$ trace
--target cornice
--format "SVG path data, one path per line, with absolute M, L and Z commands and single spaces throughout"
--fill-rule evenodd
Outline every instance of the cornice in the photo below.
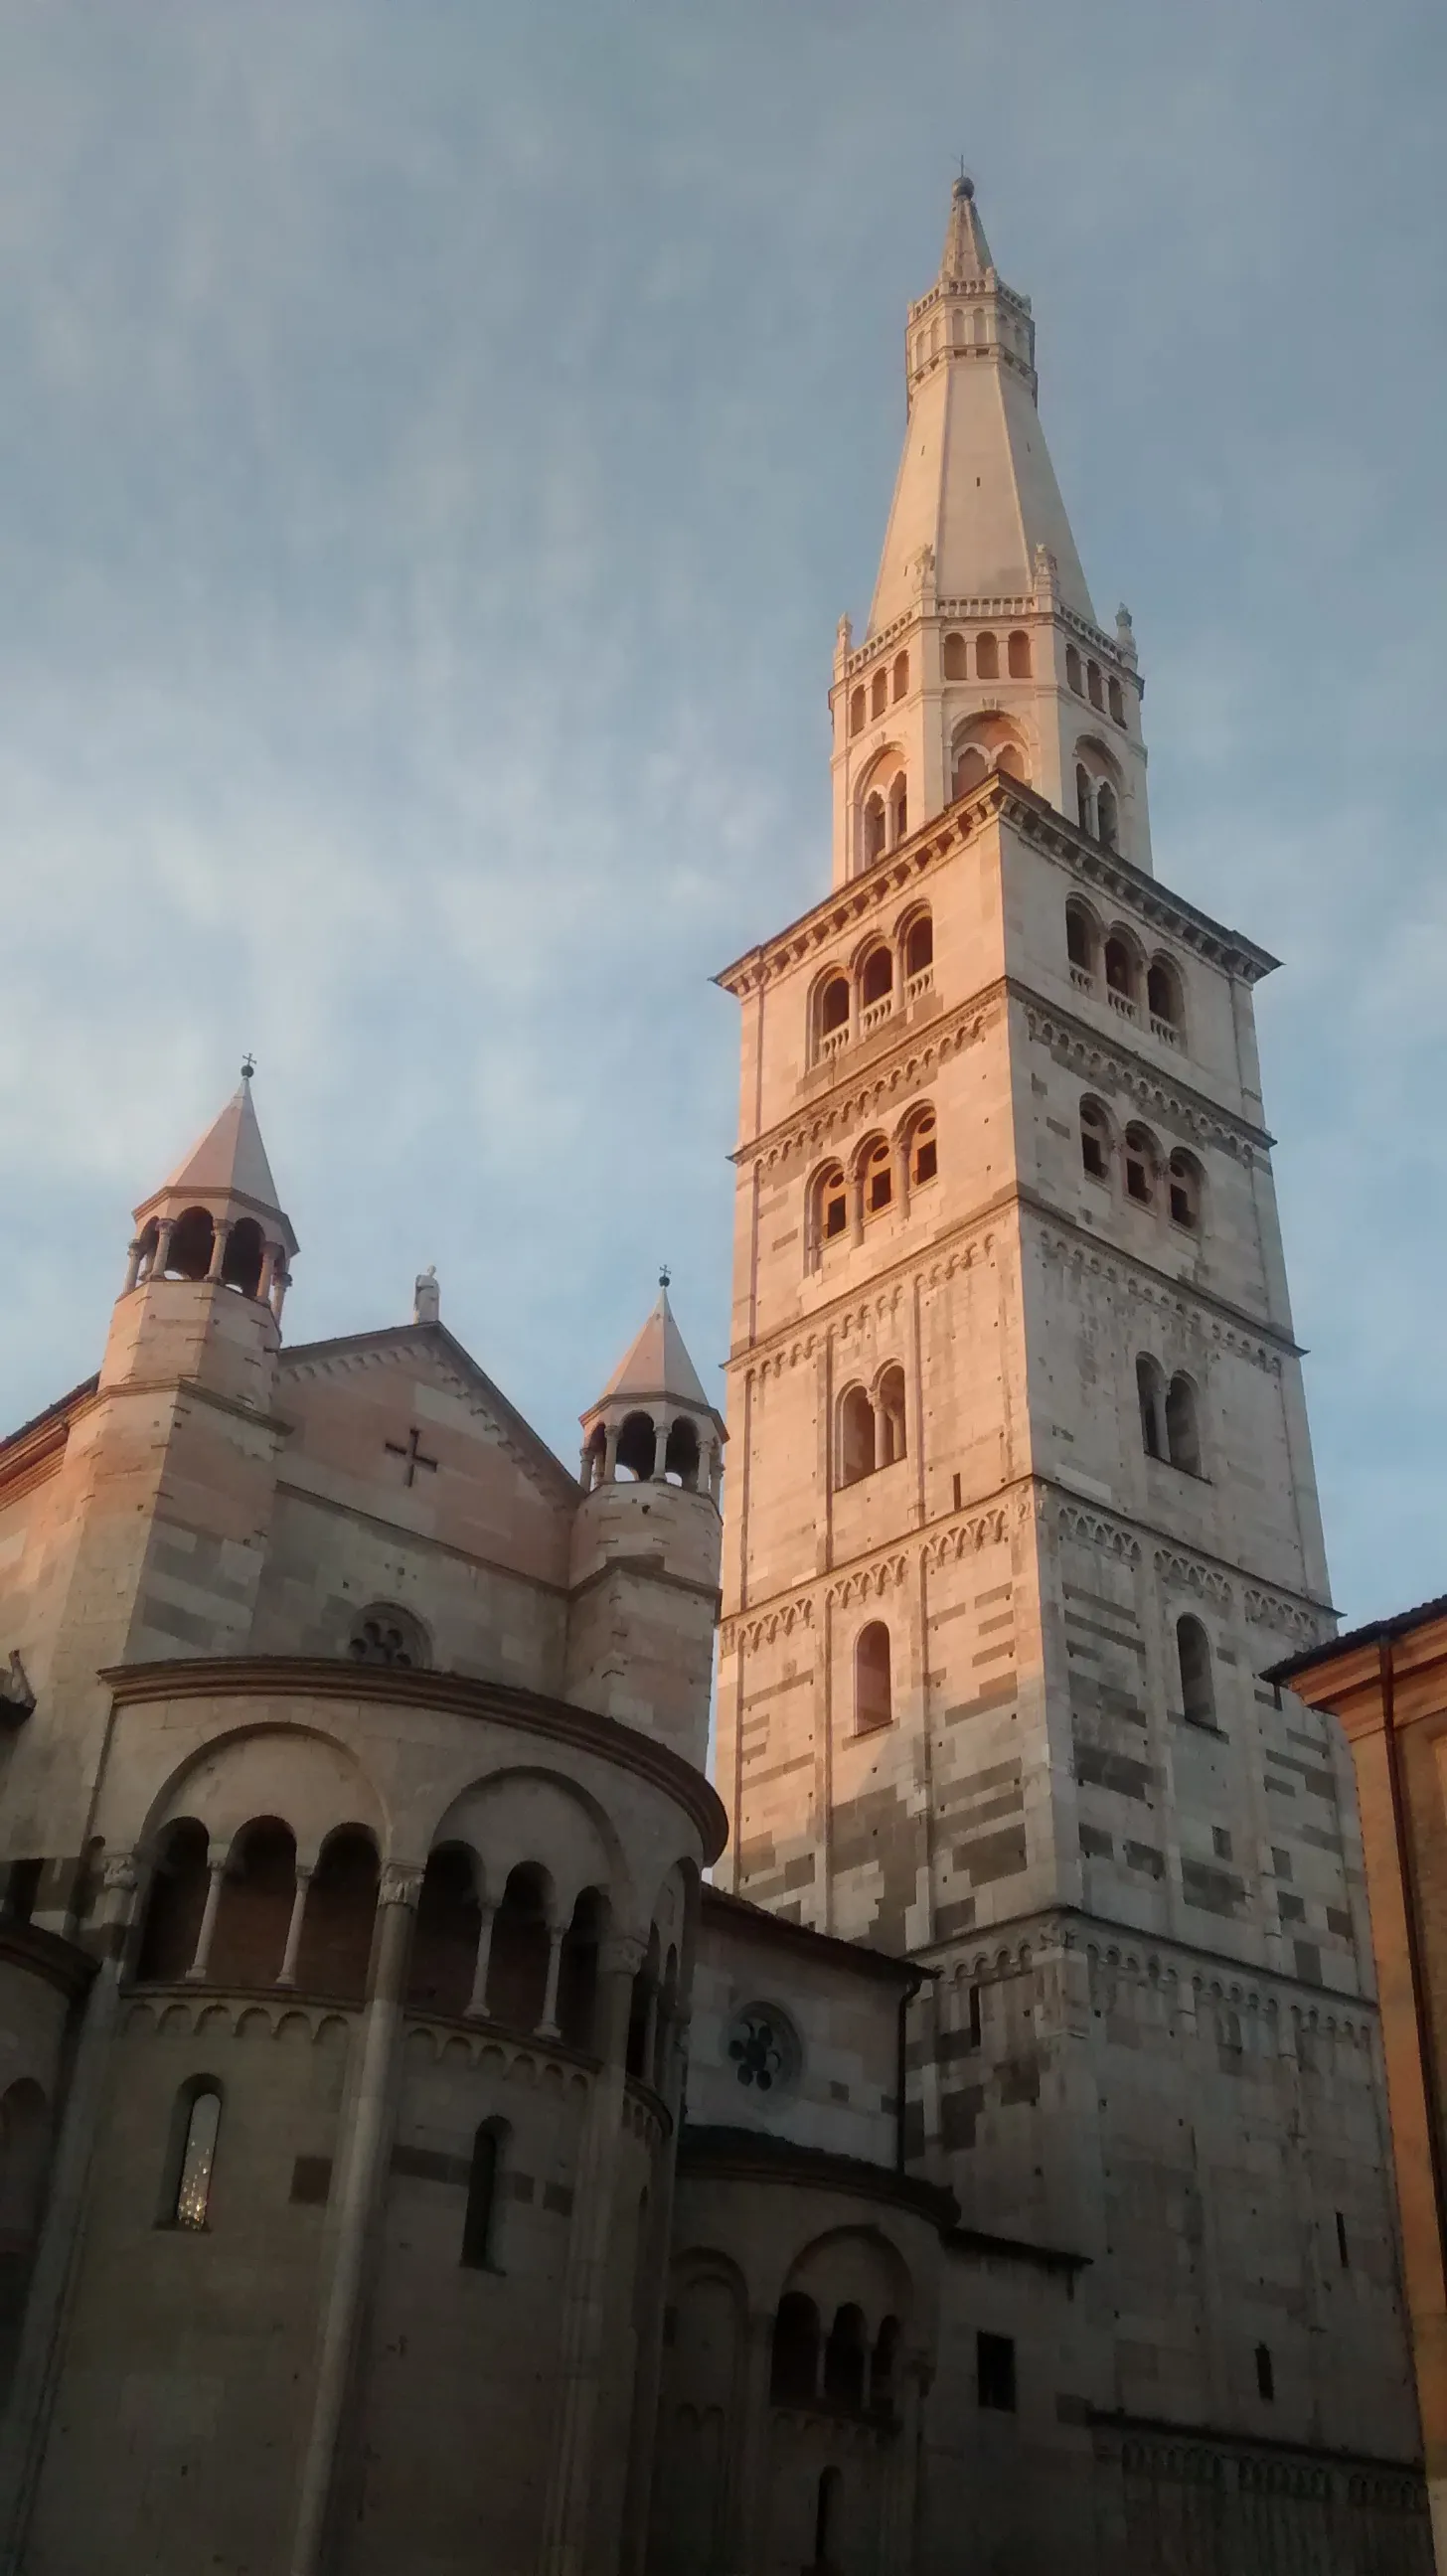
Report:
M 720 971 L 712 980 L 742 1000 L 817 957 L 826 945 L 850 932 L 947 861 L 989 821 L 1005 820 L 1083 883 L 1097 888 L 1151 929 L 1164 932 L 1226 973 L 1252 985 L 1280 964 L 1272 954 L 1168 889 L 1121 854 L 1106 849 L 1029 787 L 997 771 L 862 874 L 833 890 L 809 911 Z
M 1030 1038 L 1054 1051 L 1062 1045 L 1070 1050 L 1067 1061 L 1082 1077 L 1100 1081 L 1100 1067 L 1110 1066 L 1117 1087 L 1127 1090 L 1139 1105 L 1166 1119 L 1173 1119 L 1181 1132 L 1201 1143 L 1215 1143 L 1242 1160 L 1244 1147 L 1266 1159 L 1275 1140 L 1269 1131 L 1215 1101 L 1114 1036 L 1106 1036 L 1069 1010 L 1046 1000 L 1015 978 L 1006 978 L 1011 997 L 1024 1003 Z
M 1001 1017 L 1010 993 L 1009 979 L 999 978 L 961 1003 L 912 1029 L 903 1029 L 896 1041 L 868 1059 L 846 1067 L 833 1087 L 819 1091 L 815 1099 L 737 1147 L 729 1158 L 740 1168 L 760 1160 L 767 1169 L 788 1160 L 800 1146 L 809 1149 L 828 1141 L 841 1127 L 856 1119 L 877 1115 L 882 1101 L 930 1078 L 934 1068 L 947 1057 L 979 1042 Z
M 0 1443 L 0 1503 L 9 1504 L 49 1478 L 61 1464 L 72 1426 L 97 1403 L 98 1376 L 91 1376 L 20 1427 Z
M 649 1781 L 681 1806 L 698 1828 L 707 1864 L 719 1857 L 727 1838 L 727 1821 L 721 1801 L 705 1776 L 666 1746 L 615 1719 L 529 1691 L 446 1672 L 367 1665 L 332 1659 L 282 1655 L 188 1658 L 121 1665 L 101 1670 L 118 1708 L 158 1701 L 212 1697 L 274 1701 L 286 1696 L 418 1709 L 516 1727 L 616 1763 Z
M 1126 1516 L 1093 1502 L 1053 1477 L 1033 1470 L 964 1505 L 962 1509 L 878 1545 L 760 1601 L 750 1601 L 727 1613 L 720 1625 L 720 1654 L 731 1654 L 740 1644 L 748 1651 L 815 1624 L 816 1612 L 883 1595 L 911 1581 L 921 1559 L 935 1569 L 992 1545 L 1003 1545 L 1014 1531 L 1049 1513 L 1057 1536 L 1076 1540 L 1137 1568 L 1149 1560 L 1155 1575 L 1253 1624 L 1310 1641 L 1337 1615 L 1330 1605 L 1289 1587 L 1270 1583 L 1144 1519 Z
M 1096 1270 L 1109 1276 L 1114 1263 L 1140 1298 L 1183 1315 L 1193 1306 L 1215 1321 L 1215 1340 L 1265 1366 L 1275 1364 L 1267 1355 L 1300 1359 L 1304 1351 L 1287 1332 L 1197 1283 L 1183 1281 L 1114 1244 L 1105 1244 L 1043 1196 L 1017 1185 L 1004 1189 L 931 1238 L 928 1248 L 905 1251 L 866 1282 L 842 1286 L 834 1297 L 730 1353 L 722 1365 L 727 1377 L 745 1376 L 754 1368 L 763 1378 L 813 1357 L 827 1333 L 884 1319 L 912 1282 L 935 1289 L 994 1249 L 992 1229 L 1010 1214 L 1029 1214 L 1058 1230 L 1063 1253 L 1072 1245 L 1081 1267 L 1087 1256 Z

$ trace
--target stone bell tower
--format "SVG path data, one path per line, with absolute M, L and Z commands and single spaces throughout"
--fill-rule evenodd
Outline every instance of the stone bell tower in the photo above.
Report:
M 1276 961 L 1152 874 L 1136 649 L 1128 618 L 1098 623 L 1040 428 L 1031 306 L 996 271 L 968 180 L 954 187 L 939 277 L 907 314 L 905 444 L 866 632 L 841 626 L 833 674 L 834 889 L 719 978 L 741 1003 L 743 1052 L 728 1413 L 736 1454 L 725 1532 L 717 1767 L 738 1891 L 821 1930 L 912 1952 L 939 1973 L 916 2013 L 908 2112 L 913 2158 L 951 2183 L 970 2222 L 1085 2255 L 1092 2380 L 1080 2403 L 1109 2415 L 1409 2453 L 1411 2409 L 1396 2296 L 1359 1847 L 1348 1763 L 1328 1726 L 1258 1683 L 1262 1667 L 1329 1625 L 1328 1584 L 1257 1072 L 1253 990 Z
M 5 1778 L 5 1851 L 68 1855 L 49 1865 L 36 1915 L 60 1928 L 68 1915 L 111 1698 L 104 1672 L 125 1661 L 243 1651 L 249 1642 L 285 1427 L 272 1412 L 281 1310 L 297 1239 L 280 1205 L 253 1106 L 249 1060 L 235 1095 L 166 1181 L 141 1203 L 98 1378 L 69 1399 L 65 1461 L 25 1542 L 37 1607 L 30 1677 L 44 1704 L 45 1727 L 16 1741 Z
M 702 1770 L 706 1757 L 720 1546 L 719 1498 L 724 1427 L 701 1385 L 669 1304 L 665 1271 L 656 1304 L 596 1403 L 583 1415 L 582 1502 L 574 1522 L 565 1695 L 655 1735 Z

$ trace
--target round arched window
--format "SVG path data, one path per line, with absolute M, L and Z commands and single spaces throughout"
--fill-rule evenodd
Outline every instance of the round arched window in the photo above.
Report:
M 797 2080 L 802 2063 L 802 2048 L 791 2021 L 775 2005 L 754 2002 L 737 2012 L 727 2032 L 725 2054 L 742 2089 L 766 2101 L 787 2092 Z

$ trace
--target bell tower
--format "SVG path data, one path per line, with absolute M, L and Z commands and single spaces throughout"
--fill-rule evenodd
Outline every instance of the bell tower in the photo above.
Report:
M 915 2011 L 907 2115 L 913 2160 L 952 2185 L 969 2222 L 1084 2255 L 1092 2382 L 1079 2398 L 1105 2417 L 1178 2422 L 1403 2453 L 1412 2447 L 1351 1769 L 1332 1729 L 1255 1678 L 1332 1616 L 1257 1069 L 1253 993 L 1276 960 L 1153 875 L 1134 636 L 1098 624 L 1041 430 L 1031 307 L 997 273 L 968 180 L 954 186 L 939 277 L 907 315 L 905 442 L 865 636 L 841 626 L 833 673 L 834 886 L 811 911 L 723 973 L 743 1018 L 726 1511 L 717 1742 L 736 1890 L 822 1931 L 909 1952 L 938 1972 Z

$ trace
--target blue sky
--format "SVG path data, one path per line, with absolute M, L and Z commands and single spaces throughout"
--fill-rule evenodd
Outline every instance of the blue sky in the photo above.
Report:
M 1158 2 L 739 0 L 719 11 L 676 0 L 247 0 L 246 7 L 0 1 L 0 862 L 5 872 L 0 1167 L 13 1249 L 5 1283 L 4 1411 L 19 1421 L 95 1365 L 124 1259 L 129 1211 L 221 1102 L 251 1045 L 263 1128 L 302 1246 L 287 1326 L 299 1339 L 406 1318 L 415 1269 L 437 1262 L 447 1320 L 562 1453 L 670 1259 L 683 1327 L 704 1369 L 725 1350 L 735 1025 L 709 974 L 827 885 L 827 680 L 836 617 L 865 612 L 902 423 L 902 313 L 933 273 L 955 156 L 966 153 L 1001 270 L 1035 298 L 1045 423 L 1096 601 L 1129 601 L 1143 657 L 1157 872 L 1285 959 L 1259 997 L 1267 1091 L 1337 1599 L 1355 1617 L 1442 1589 L 1447 1410 L 1441 1350 L 1447 898 L 1442 846 L 1445 21 L 1435 1 L 1227 0 L 1191 13 Z

